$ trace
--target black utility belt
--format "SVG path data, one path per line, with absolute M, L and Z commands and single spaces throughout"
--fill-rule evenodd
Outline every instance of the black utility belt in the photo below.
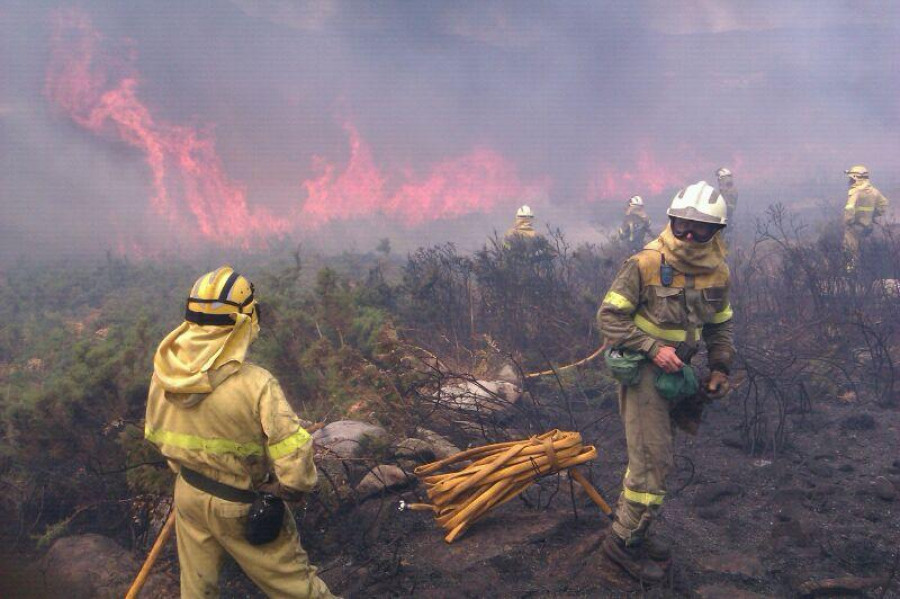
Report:
M 181 465 L 180 474 L 184 481 L 197 489 L 221 499 L 233 502 L 252 504 L 260 495 L 252 490 L 241 489 L 222 483 Z

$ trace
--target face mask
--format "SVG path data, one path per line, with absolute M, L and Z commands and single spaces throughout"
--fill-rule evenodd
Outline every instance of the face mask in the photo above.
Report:
M 672 232 L 677 239 L 685 241 L 693 241 L 699 243 L 706 243 L 710 241 L 721 226 L 710 223 L 706 223 L 678 218 L 673 218 L 671 224 Z

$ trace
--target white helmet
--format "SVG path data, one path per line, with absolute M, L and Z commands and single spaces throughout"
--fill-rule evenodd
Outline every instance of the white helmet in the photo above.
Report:
M 730 177 L 734 174 L 726 167 L 721 167 L 716 171 L 716 175 L 718 179 L 722 179 L 726 177 Z
M 644 204 L 643 200 L 640 195 L 635 195 L 630 198 L 629 202 L 629 206 L 643 206 Z
M 517 217 L 522 217 L 533 218 L 534 216 L 531 208 L 527 205 L 522 205 L 518 210 L 516 214 Z
M 670 207 L 667 211 L 668 216 L 683 219 L 722 225 L 727 225 L 727 206 L 725 200 L 717 190 L 704 181 L 700 181 L 681 190 L 672 200 Z

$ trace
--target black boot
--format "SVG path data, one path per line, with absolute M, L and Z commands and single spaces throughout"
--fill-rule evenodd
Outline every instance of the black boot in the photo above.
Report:
M 644 538 L 640 546 L 646 556 L 655 561 L 660 562 L 667 562 L 671 560 L 671 549 L 670 544 L 655 536 Z
M 615 533 L 610 533 L 603 541 L 602 547 L 607 557 L 621 567 L 637 580 L 649 583 L 657 583 L 663 580 L 665 573 L 659 564 L 648 557 L 642 547 L 638 546 L 628 547 Z

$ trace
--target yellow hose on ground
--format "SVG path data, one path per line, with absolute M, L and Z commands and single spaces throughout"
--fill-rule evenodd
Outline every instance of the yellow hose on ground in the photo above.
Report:
M 580 433 L 555 430 L 523 440 L 498 443 L 467 450 L 416 468 L 415 473 L 425 485 L 430 503 L 415 503 L 407 506 L 411 509 L 432 511 L 438 524 L 448 532 L 444 541 L 451 543 L 458 538 L 475 522 L 492 509 L 514 498 L 540 477 L 568 470 L 572 478 L 582 486 L 591 498 L 607 516 L 611 516 L 612 510 L 599 493 L 575 467 L 597 458 L 596 447 L 583 445 Z M 463 464 L 462 468 L 439 472 Z
M 589 356 L 578 361 L 555 369 L 551 369 L 532 373 L 528 373 L 524 376 L 527 379 L 550 375 L 555 373 L 582 365 L 595 359 L 601 354 L 606 347 L 604 343 L 602 346 Z

